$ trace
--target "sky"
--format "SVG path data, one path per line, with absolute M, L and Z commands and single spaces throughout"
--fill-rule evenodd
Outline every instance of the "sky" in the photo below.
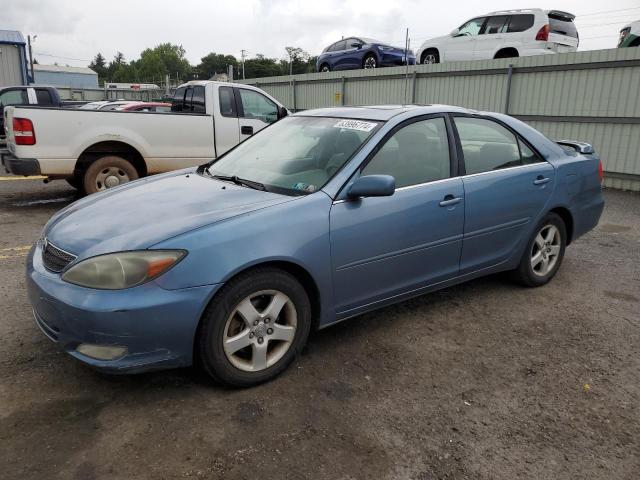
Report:
M 579 50 L 615 48 L 620 29 L 627 23 L 640 19 L 640 0 L 557 0 L 536 5 L 532 0 L 458 0 L 455 4 L 422 0 L 228 0 L 192 0 L 188 2 L 127 0 L 0 0 L 0 29 L 21 31 L 25 35 L 38 35 L 33 45 L 34 55 L 39 63 L 86 66 L 99 51 L 109 60 L 120 50 L 128 60 L 137 59 L 143 49 L 167 42 L 183 45 L 190 63 L 197 64 L 203 56 L 211 52 L 231 54 L 239 58 L 243 49 L 249 58 L 262 54 L 268 57 L 284 58 L 286 46 L 300 47 L 315 56 L 327 45 L 345 36 L 363 36 L 403 46 L 407 27 L 414 51 L 425 39 L 446 34 L 472 17 L 498 10 L 534 7 L 567 11 L 576 15 L 576 24 L 581 38 Z

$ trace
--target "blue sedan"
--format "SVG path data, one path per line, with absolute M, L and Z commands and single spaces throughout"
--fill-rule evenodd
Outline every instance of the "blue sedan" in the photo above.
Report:
M 326 72 L 334 70 L 367 69 L 390 66 L 415 65 L 416 60 L 414 54 L 411 50 L 407 51 L 403 48 L 392 46 L 372 39 L 351 37 L 337 42 L 325 48 L 318 58 L 315 69 L 319 72 Z
M 38 327 L 66 352 L 89 365 L 108 372 L 132 372 L 199 364 L 216 380 L 237 386 L 249 386 L 271 379 L 287 367 L 304 346 L 311 328 L 323 328 L 345 319 L 425 293 L 496 272 L 510 271 L 521 284 L 532 287 L 544 285 L 558 272 L 567 245 L 597 225 L 604 206 L 601 191 L 602 166 L 590 145 L 569 141 L 555 143 L 524 123 L 508 116 L 444 106 L 383 106 L 312 110 L 292 115 L 261 131 L 215 161 L 200 167 L 149 177 L 82 199 L 59 212 L 49 221 L 29 255 L 27 265 L 28 295 Z

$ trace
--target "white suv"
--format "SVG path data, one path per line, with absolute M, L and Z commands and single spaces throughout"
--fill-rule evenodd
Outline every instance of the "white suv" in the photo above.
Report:
M 446 36 L 434 38 L 424 42 L 418 52 L 416 57 L 419 62 L 428 64 L 449 61 L 502 58 L 569 52 L 576 52 L 579 41 L 578 33 L 573 22 L 575 16 L 569 13 L 555 10 L 528 9 L 493 12 L 484 16 L 473 18 Z

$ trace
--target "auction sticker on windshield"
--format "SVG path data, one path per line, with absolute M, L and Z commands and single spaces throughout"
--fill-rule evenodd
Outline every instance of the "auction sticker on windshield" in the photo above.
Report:
M 374 129 L 378 124 L 374 122 L 369 122 L 357 120 L 341 120 L 335 124 L 333 128 L 339 128 L 355 130 L 366 132 L 369 132 Z

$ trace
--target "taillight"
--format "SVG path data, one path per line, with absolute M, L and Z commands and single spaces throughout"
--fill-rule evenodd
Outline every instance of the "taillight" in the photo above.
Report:
M 604 179 L 603 165 L 601 160 L 599 161 L 598 172 L 598 173 L 601 185 Z
M 539 30 L 536 35 L 535 40 L 538 41 L 548 41 L 549 31 L 549 25 L 545 23 Z
M 13 134 L 15 138 L 15 145 L 35 145 L 36 139 L 34 128 L 31 120 L 22 118 L 13 118 Z

